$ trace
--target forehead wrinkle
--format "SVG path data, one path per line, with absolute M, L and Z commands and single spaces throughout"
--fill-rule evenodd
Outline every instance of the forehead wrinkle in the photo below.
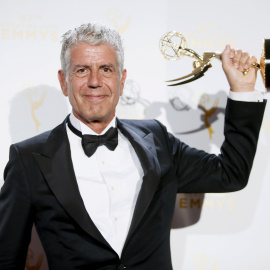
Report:
M 102 45 L 104 44 L 96 45 L 90 45 L 86 43 L 81 43 L 77 45 L 72 47 L 71 52 L 70 58 L 71 62 L 70 70 L 73 70 L 80 67 L 90 68 L 88 69 L 99 67 L 97 68 L 109 67 L 113 69 L 113 71 L 119 70 L 118 69 L 118 65 L 117 58 L 115 52 L 115 48 L 114 48 L 109 45 Z M 83 48 L 81 51 L 77 51 L 80 47 Z M 112 59 L 107 59 L 106 60 L 107 56 Z M 110 50 L 109 53 L 108 54 L 108 49 Z M 111 50 L 112 53 L 110 53 Z

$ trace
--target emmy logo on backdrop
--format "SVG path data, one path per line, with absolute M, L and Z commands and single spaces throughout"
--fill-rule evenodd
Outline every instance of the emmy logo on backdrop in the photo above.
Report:
M 27 258 L 25 266 L 26 270 L 39 270 L 41 267 L 43 260 L 44 255 L 43 253 L 39 254 L 37 261 L 34 264 L 33 262 L 36 258 L 35 254 L 31 248 L 29 248 L 28 251 Z
M 119 10 L 115 8 L 112 8 L 108 10 L 106 14 L 107 19 L 111 22 L 120 34 L 123 34 L 128 28 L 130 24 L 131 19 L 131 15 L 129 15 L 121 25 L 119 22 L 123 16 L 120 10 Z
M 218 270 L 219 266 L 219 262 L 217 260 L 213 265 L 210 263 L 210 259 L 208 255 L 204 253 L 200 253 L 196 254 L 193 260 L 193 262 L 195 266 L 198 270 L 204 270 L 209 269 L 214 270 Z
M 36 131 L 37 133 L 39 130 L 39 128 L 41 124 L 37 118 L 35 112 L 38 109 L 42 106 L 45 100 L 47 93 L 47 92 L 45 89 L 42 93 L 39 99 L 38 100 L 34 100 L 34 96 L 36 96 L 37 92 L 38 91 L 34 88 L 32 88 L 27 91 L 28 92 L 23 93 L 23 96 L 27 99 L 31 106 L 31 115 L 34 122 L 35 123 Z
M 209 101 L 209 95 L 205 94 L 201 97 L 201 99 L 199 103 L 198 108 L 202 110 L 204 113 L 204 121 L 205 125 L 208 130 L 210 139 L 212 139 L 212 135 L 214 132 L 209 121 L 209 118 L 215 114 L 217 110 L 219 102 L 219 100 L 217 97 L 215 100 L 212 108 L 208 109 L 206 107 L 206 103 L 210 102 Z

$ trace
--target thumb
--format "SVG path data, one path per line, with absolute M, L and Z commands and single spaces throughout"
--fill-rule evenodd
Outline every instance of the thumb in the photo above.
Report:
M 224 69 L 226 69 L 233 65 L 231 59 L 233 59 L 235 55 L 235 53 L 234 49 L 232 49 L 230 45 L 227 44 L 225 47 L 225 48 L 222 54 L 222 64 Z

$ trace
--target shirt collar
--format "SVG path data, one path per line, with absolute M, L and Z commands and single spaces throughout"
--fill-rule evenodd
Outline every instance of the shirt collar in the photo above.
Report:
M 112 127 L 116 127 L 116 118 L 115 116 L 105 129 L 103 130 L 101 134 L 99 134 L 94 131 L 89 127 L 82 122 L 77 118 L 74 116 L 73 112 L 71 112 L 70 117 L 70 121 L 73 126 L 77 129 L 82 132 L 82 135 L 86 134 L 93 135 L 101 135 L 105 134 L 108 129 Z

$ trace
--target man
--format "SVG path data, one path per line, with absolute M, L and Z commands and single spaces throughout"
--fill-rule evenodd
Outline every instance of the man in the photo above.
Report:
M 120 120 L 115 117 L 115 108 L 122 93 L 127 73 L 123 66 L 123 51 L 120 37 L 115 31 L 99 25 L 87 24 L 64 34 L 61 56 L 62 71 L 57 72 L 63 93 L 68 97 L 73 111 L 62 124 L 52 130 L 20 143 L 10 146 L 10 158 L 4 173 L 5 182 L 0 194 L 0 269 L 23 269 L 33 223 L 35 224 L 48 259 L 50 269 L 60 270 L 79 269 L 97 269 L 172 270 L 170 254 L 170 229 L 177 192 L 228 192 L 242 189 L 247 183 L 256 149 L 257 141 L 266 102 L 262 101 L 260 94 L 253 91 L 257 72 L 251 67 L 247 75 L 243 76 L 242 71 L 249 68 L 256 59 L 241 51 L 235 51 L 227 45 L 222 55 L 222 64 L 232 92 L 226 108 L 225 131 L 225 139 L 219 156 L 211 155 L 188 146 L 167 132 L 165 126 L 154 120 Z M 235 98 L 251 102 L 235 101 Z M 112 140 L 106 143 L 104 136 Z M 101 135 L 94 138 L 89 135 Z M 92 138 L 95 142 L 89 143 Z

